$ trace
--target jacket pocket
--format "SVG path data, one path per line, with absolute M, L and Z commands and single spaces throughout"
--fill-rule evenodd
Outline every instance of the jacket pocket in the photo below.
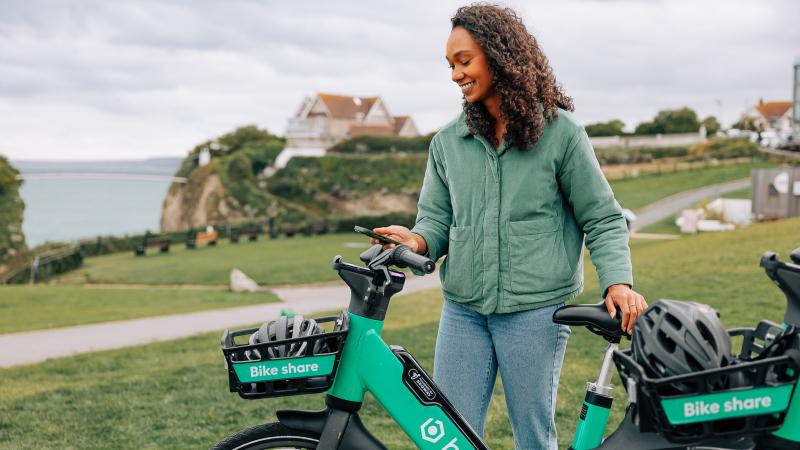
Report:
M 517 294 L 524 294 L 551 291 L 562 287 L 571 280 L 572 270 L 567 260 L 559 218 L 542 218 L 529 221 L 510 222 L 508 243 L 510 290 Z
M 466 226 L 462 227 L 451 227 L 449 231 L 449 245 L 447 257 L 445 263 L 446 267 L 444 271 L 443 285 L 443 289 L 454 296 L 463 299 L 471 299 L 473 295 L 473 284 L 474 286 L 473 274 L 474 248 L 472 230 L 472 226 Z

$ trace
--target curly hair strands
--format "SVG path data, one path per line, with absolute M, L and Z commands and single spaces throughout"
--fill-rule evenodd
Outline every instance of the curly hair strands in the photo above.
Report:
M 501 100 L 500 116 L 506 123 L 505 143 L 523 151 L 536 144 L 545 125 L 556 119 L 558 107 L 570 111 L 574 111 L 573 100 L 563 92 L 562 87 L 558 84 L 546 57 L 540 49 L 534 36 L 529 33 L 522 21 L 512 9 L 489 4 L 479 3 L 459 8 L 451 20 L 452 27 L 463 26 L 487 55 L 494 88 Z M 465 100 L 463 106 L 466 116 L 466 123 L 472 133 L 488 137 L 494 146 L 500 145 L 494 134 L 495 122 L 481 101 L 471 104 Z

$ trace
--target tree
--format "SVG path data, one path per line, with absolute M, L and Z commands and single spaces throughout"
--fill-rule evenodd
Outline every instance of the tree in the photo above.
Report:
M 645 122 L 641 123 L 635 128 L 634 135 L 652 135 L 656 134 L 663 133 L 663 130 L 657 125 L 653 121 L 649 122 Z
M 653 121 L 640 123 L 636 128 L 634 134 L 638 135 L 653 134 L 662 134 L 685 133 L 697 132 L 700 127 L 700 123 L 695 112 L 687 107 L 675 110 L 665 110 L 659 111 Z
M 763 131 L 763 130 L 753 117 L 744 116 L 737 122 L 732 125 L 732 128 L 743 130 L 759 132 Z
M 713 136 L 720 130 L 721 126 L 715 116 L 709 116 L 702 120 L 702 124 L 706 130 L 707 136 Z
M 623 135 L 624 122 L 618 119 L 614 119 L 604 123 L 600 122 L 586 125 L 585 129 L 589 137 L 612 136 L 618 136 Z
M 690 109 L 686 107 L 677 110 L 668 110 L 660 111 L 654 119 L 654 123 L 662 129 L 662 133 L 668 134 L 675 133 L 686 133 L 699 131 L 700 125 L 696 113 Z

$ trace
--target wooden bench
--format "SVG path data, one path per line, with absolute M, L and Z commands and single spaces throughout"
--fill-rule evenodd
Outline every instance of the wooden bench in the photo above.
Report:
M 213 230 L 208 231 L 193 233 L 188 234 L 186 243 L 187 249 L 195 249 L 198 244 L 206 243 L 210 246 L 216 246 L 218 239 L 218 231 L 211 229 Z
M 230 234 L 230 243 L 238 243 L 241 236 L 248 236 L 248 240 L 251 242 L 257 241 L 259 235 L 261 231 L 258 227 L 251 227 L 249 228 L 231 229 Z
M 149 237 L 145 237 L 143 241 L 135 247 L 134 252 L 136 256 L 144 256 L 147 248 L 152 247 L 158 247 L 160 253 L 165 253 L 169 252 L 170 245 L 171 241 L 169 238 Z

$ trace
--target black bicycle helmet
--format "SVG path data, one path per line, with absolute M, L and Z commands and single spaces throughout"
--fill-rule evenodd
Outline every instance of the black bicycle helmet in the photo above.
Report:
M 646 311 L 636 320 L 632 337 L 632 350 L 634 359 L 644 368 L 648 376 L 656 378 L 667 377 L 727 366 L 733 360 L 730 337 L 720 321 L 717 312 L 707 305 L 693 302 L 666 300 L 660 300 Z M 682 392 L 690 391 L 692 387 L 676 384 L 675 389 Z M 724 386 L 715 386 L 715 388 L 724 388 Z
M 263 324 L 256 332 L 251 335 L 249 340 L 250 344 L 267 343 L 309 336 L 324 333 L 324 329 L 313 319 L 306 319 L 301 315 L 295 315 L 292 317 L 282 316 L 275 320 Z M 268 358 L 278 358 L 308 356 L 319 353 L 323 340 L 316 340 L 313 347 L 313 352 L 308 352 L 308 342 L 301 342 L 267 347 Z M 258 350 L 246 351 L 247 358 L 251 360 L 261 360 L 261 354 Z

